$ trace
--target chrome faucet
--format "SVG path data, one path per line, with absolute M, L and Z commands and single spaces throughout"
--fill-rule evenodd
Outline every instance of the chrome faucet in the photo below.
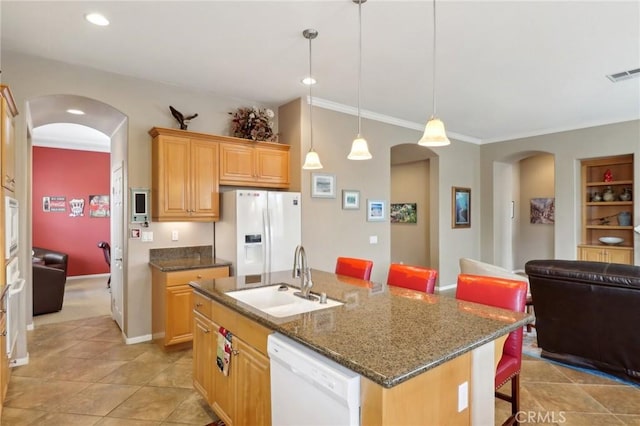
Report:
M 307 265 L 306 253 L 302 245 L 298 245 L 295 250 L 292 277 L 295 278 L 300 277 L 300 284 L 301 292 L 293 293 L 306 299 L 315 299 L 315 297 L 310 294 L 311 287 L 314 285 L 311 279 L 311 273 L 310 269 Z

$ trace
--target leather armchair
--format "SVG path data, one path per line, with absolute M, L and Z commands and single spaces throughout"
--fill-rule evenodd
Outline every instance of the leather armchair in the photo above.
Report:
M 34 264 L 33 266 L 33 316 L 37 315 L 56 312 L 62 310 L 66 280 L 66 275 L 64 270 L 58 268 Z
M 57 312 L 62 309 L 67 274 L 68 256 L 67 254 L 47 249 L 37 247 L 33 247 L 33 252 L 34 260 L 38 259 L 39 263 L 33 263 L 32 267 L 33 271 L 33 316 L 49 313 Z
M 51 267 L 63 270 L 66 278 L 68 261 L 68 254 L 46 249 L 37 247 L 33 247 L 33 257 L 43 260 L 45 266 Z

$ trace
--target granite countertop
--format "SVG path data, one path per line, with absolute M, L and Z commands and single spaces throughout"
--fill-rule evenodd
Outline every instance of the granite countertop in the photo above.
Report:
M 293 279 L 290 271 L 251 276 L 245 276 L 190 282 L 191 286 L 198 291 L 273 330 L 281 333 L 311 348 L 384 387 L 390 388 L 525 325 L 535 318 L 530 315 L 457 300 L 452 297 L 432 295 L 351 278 L 312 269 L 313 293 L 325 292 L 329 297 L 346 303 L 342 306 L 281 318 L 271 316 L 225 295 L 226 292 L 283 283 L 299 287 L 299 279 Z
M 213 256 L 211 246 L 195 246 L 193 247 L 184 247 L 170 248 L 150 249 L 150 258 L 149 265 L 164 272 L 168 272 L 192 269 L 205 268 L 211 268 L 225 266 L 230 266 L 231 262 Z

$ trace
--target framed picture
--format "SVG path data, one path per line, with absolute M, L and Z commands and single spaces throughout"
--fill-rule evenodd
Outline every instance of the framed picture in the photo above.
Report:
M 532 198 L 530 202 L 530 224 L 554 224 L 555 220 L 554 216 L 555 210 L 555 198 Z
M 346 210 L 348 209 L 352 209 L 356 210 L 360 208 L 360 192 L 357 190 L 342 190 L 342 208 Z
M 367 221 L 385 221 L 385 200 L 367 200 Z
M 471 224 L 471 192 L 470 188 L 452 187 L 452 228 L 470 228 Z
M 311 182 L 312 186 L 311 191 L 311 196 L 315 198 L 336 198 L 336 179 L 335 174 L 316 173 L 312 173 L 312 178 Z
M 89 195 L 89 209 L 90 217 L 99 217 L 103 218 L 111 216 L 110 215 L 109 195 Z
M 414 224 L 417 223 L 417 203 L 390 203 L 390 223 L 410 223 Z

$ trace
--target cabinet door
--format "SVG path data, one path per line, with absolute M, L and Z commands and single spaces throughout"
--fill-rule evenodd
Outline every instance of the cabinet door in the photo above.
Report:
M 255 181 L 255 171 L 253 147 L 241 145 L 220 143 L 220 169 L 219 174 L 220 180 L 220 184 L 227 185 L 250 183 Z
M 3 97 L 1 102 L 2 122 L 2 146 L 1 150 L 2 160 L 2 185 L 10 191 L 15 191 L 15 132 L 13 116 L 8 107 L 7 100 Z
M 206 141 L 191 140 L 191 215 L 194 217 L 202 217 L 214 219 L 219 217 L 219 196 L 218 173 L 218 144 Z
M 193 302 L 192 288 L 187 284 L 167 288 L 166 303 L 166 322 L 165 345 L 180 343 L 192 340 L 192 308 Z
M 604 261 L 602 254 L 602 249 L 597 248 L 593 248 L 581 247 L 580 250 L 579 260 L 588 261 L 600 262 Z
M 633 264 L 632 259 L 632 250 L 620 249 L 621 250 L 615 249 L 606 249 L 606 262 L 612 263 L 627 264 Z
M 237 355 L 232 358 L 236 366 L 234 370 L 237 376 L 237 384 L 235 392 L 236 408 L 235 425 L 271 425 L 270 369 L 269 359 L 240 339 L 234 339 L 234 347 L 237 351 Z
M 161 136 L 154 140 L 153 165 L 153 185 L 154 193 L 152 199 L 154 207 L 152 214 L 153 218 L 159 219 L 176 218 L 188 218 L 190 211 L 190 195 L 191 191 L 190 184 L 190 139 L 168 136 Z
M 256 171 L 257 179 L 262 183 L 268 184 L 275 187 L 288 187 L 290 182 L 289 173 L 289 152 L 282 150 L 257 146 L 255 149 L 256 161 Z
M 236 369 L 236 357 L 232 355 L 230 363 L 229 375 L 225 376 L 219 369 L 216 364 L 218 343 L 218 334 L 219 325 L 212 323 L 214 328 L 213 331 L 214 335 L 212 368 L 213 372 L 212 376 L 212 400 L 211 405 L 214 411 L 227 426 L 233 426 L 235 423 L 235 406 L 236 402 L 234 396 L 235 385 L 238 379 Z M 237 339 L 232 336 L 232 341 L 234 346 Z
M 212 323 L 206 318 L 194 312 L 193 353 L 193 386 L 202 396 L 208 403 L 211 403 L 212 393 L 212 383 L 211 381 L 212 375 L 214 339 L 215 333 L 212 333 L 213 327 Z

